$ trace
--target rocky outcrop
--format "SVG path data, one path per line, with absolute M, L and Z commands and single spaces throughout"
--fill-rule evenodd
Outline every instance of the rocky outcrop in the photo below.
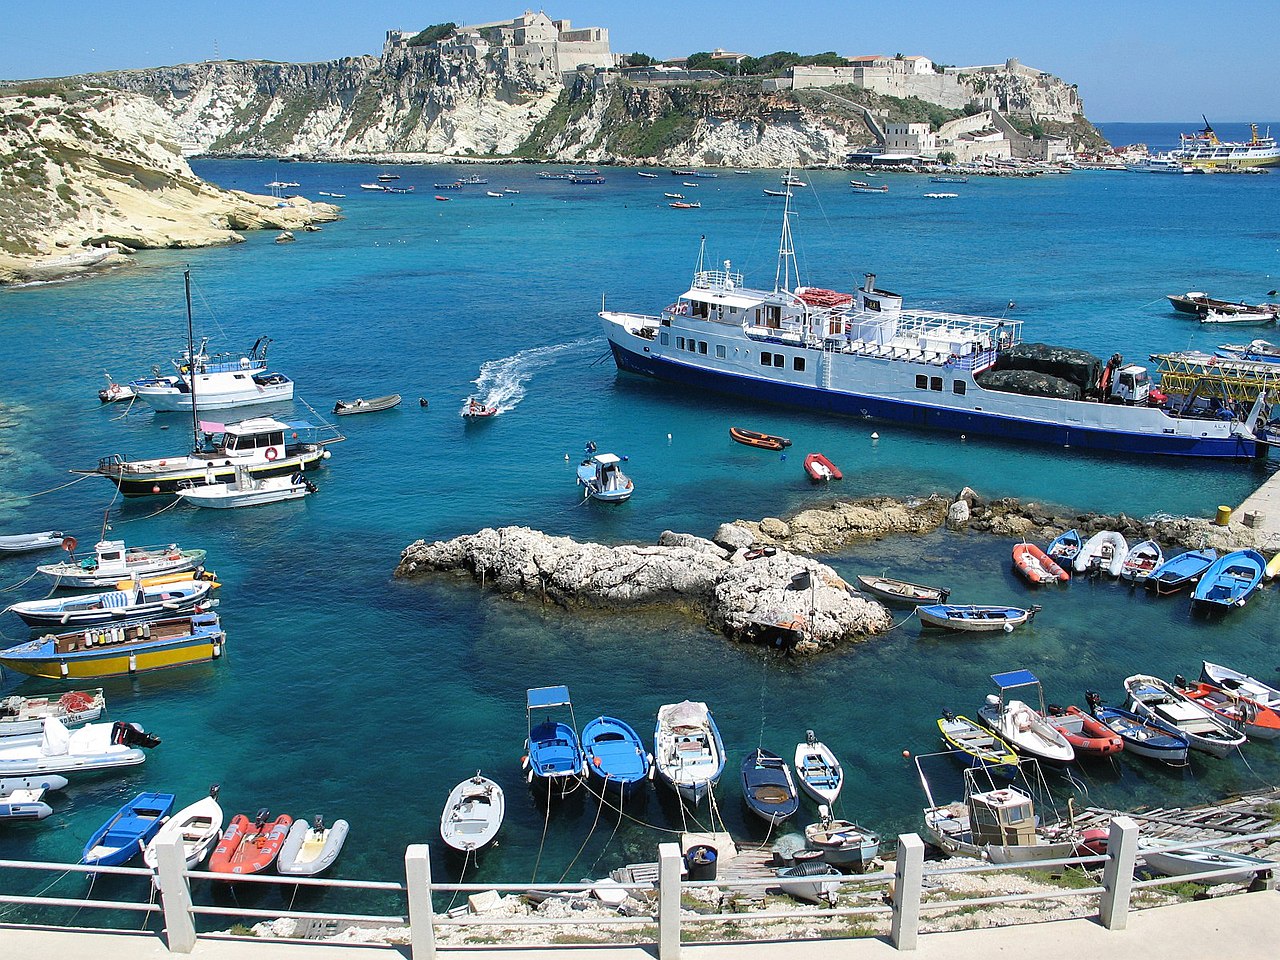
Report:
M 752 553 L 742 549 L 726 550 L 714 542 L 685 534 L 664 533 L 656 546 L 608 546 L 552 536 L 524 527 L 506 527 L 430 543 L 418 541 L 405 548 L 395 574 L 403 579 L 441 571 L 463 571 L 486 586 L 518 599 L 533 599 L 570 608 L 622 609 L 645 605 L 675 607 L 705 620 L 708 625 L 736 639 L 769 641 L 805 652 L 884 632 L 893 624 L 887 609 L 859 595 L 828 566 L 782 550 Z
M 168 118 L 148 99 L 114 90 L 66 89 L 0 98 L 0 283 L 48 277 L 76 259 L 68 253 L 91 246 L 110 245 L 121 250 L 198 247 L 242 241 L 238 231 L 263 228 L 298 230 L 310 223 L 338 219 L 339 208 L 298 198 L 281 199 L 221 189 L 196 178 L 173 140 Z

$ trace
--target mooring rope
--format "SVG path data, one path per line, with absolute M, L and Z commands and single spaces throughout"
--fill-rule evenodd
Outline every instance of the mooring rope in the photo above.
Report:
M 625 798 L 625 785 L 619 780 L 619 804 L 617 811 L 619 815 L 612 832 L 601 849 L 596 859 L 591 866 L 589 873 L 594 875 L 597 867 L 604 854 L 608 849 L 616 836 L 622 821 L 622 804 Z M 607 780 L 602 793 L 607 793 Z M 602 796 L 601 805 L 603 808 L 604 801 Z
M 604 808 L 604 804 L 597 804 L 597 809 L 595 818 L 591 827 L 575 855 L 568 864 L 557 882 L 562 884 L 566 877 L 588 844 L 599 822 L 601 812 Z
M 536 876 L 544 849 L 548 829 L 551 804 L 551 800 L 549 792 L 546 801 L 546 810 L 542 835 L 530 883 L 536 882 Z
M 470 848 L 465 851 L 464 862 L 457 881 L 460 884 L 464 883 L 467 868 L 472 852 Z M 445 912 L 447 913 L 452 910 L 459 894 L 461 890 L 455 890 L 453 895 Z

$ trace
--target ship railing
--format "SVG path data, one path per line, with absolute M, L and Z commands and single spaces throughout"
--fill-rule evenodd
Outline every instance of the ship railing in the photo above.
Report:
M 1123 815 L 1110 820 L 1105 853 L 1014 863 L 925 864 L 925 842 L 916 834 L 899 835 L 890 867 L 862 874 L 786 878 L 761 877 L 688 880 L 680 846 L 661 842 L 651 880 L 609 883 L 609 889 L 627 892 L 633 901 L 623 915 L 557 917 L 471 912 L 467 905 L 451 909 L 460 894 L 536 892 L 542 896 L 584 896 L 601 883 L 454 883 L 433 881 L 427 844 L 412 844 L 405 851 L 403 880 L 386 881 L 218 874 L 187 869 L 181 837 L 158 843 L 157 869 L 1 860 L 0 869 L 157 878 L 159 890 L 146 902 L 47 895 L 52 883 L 35 895 L 0 894 L 0 903 L 32 908 L 73 907 L 84 909 L 162 914 L 168 951 L 188 954 L 197 946 L 197 918 L 339 922 L 404 927 L 410 960 L 436 960 L 436 933 L 446 927 L 465 928 L 487 938 L 486 928 L 498 930 L 506 943 L 512 940 L 509 928 L 572 926 L 632 927 L 642 943 L 656 939 L 658 960 L 679 960 L 686 925 L 753 923 L 760 920 L 889 919 L 889 942 L 899 950 L 915 950 L 924 915 L 970 912 L 991 906 L 1096 897 L 1098 921 L 1109 930 L 1125 928 L 1134 892 L 1167 885 L 1216 880 L 1254 871 L 1250 890 L 1271 887 L 1271 867 L 1238 863 L 1185 875 L 1134 879 L 1141 862 L 1138 823 Z M 193 902 L 190 880 L 197 879 L 239 884 L 289 885 L 299 889 L 364 891 L 404 909 L 388 914 L 302 910 L 239 906 L 234 895 L 211 904 Z M 769 905 L 764 911 L 687 910 L 683 895 L 712 889 L 757 899 L 792 884 L 822 884 L 829 907 Z M 970 874 L 992 875 L 1027 871 L 1046 882 L 1035 892 L 953 899 L 936 888 L 944 878 Z M 1162 850 L 1173 852 L 1276 840 L 1280 831 L 1274 831 L 1173 844 Z M 272 940 L 255 941 L 263 954 L 272 953 Z M 450 895 L 449 907 L 438 911 L 436 901 Z M 49 936 L 57 937 L 57 928 L 43 927 Z M 221 939 L 238 937 L 233 932 L 216 934 Z M 847 930 L 832 930 L 832 936 L 848 936 Z
M 695 273 L 692 286 L 697 289 L 740 289 L 743 284 L 743 277 L 741 273 L 719 270 L 706 270 Z

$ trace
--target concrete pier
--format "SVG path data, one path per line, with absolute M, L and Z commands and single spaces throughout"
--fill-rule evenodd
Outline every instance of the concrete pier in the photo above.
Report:
M 1270 477 L 1237 507 L 1232 517 L 1233 523 L 1240 523 L 1253 530 L 1261 542 L 1273 542 L 1280 537 L 1280 471 Z

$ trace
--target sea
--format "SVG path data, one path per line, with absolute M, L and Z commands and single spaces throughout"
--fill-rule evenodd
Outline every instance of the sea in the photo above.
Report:
M 510 524 L 602 543 L 652 543 L 665 529 L 709 536 L 726 520 L 786 515 L 839 497 L 953 495 L 967 484 L 986 497 L 1018 497 L 1070 512 L 1207 515 L 1243 500 L 1275 466 L 1131 458 L 930 432 L 699 393 L 615 371 L 596 313 L 602 308 L 655 313 L 686 289 L 704 243 L 708 266 L 729 262 L 753 286 L 774 283 L 781 222 L 777 170 L 699 180 L 603 167 L 599 186 L 538 179 L 551 165 L 386 166 L 196 159 L 196 173 L 224 187 L 266 193 L 269 181 L 298 181 L 300 194 L 339 193 L 343 219 L 279 245 L 272 230 L 246 233 L 244 243 L 211 249 L 147 251 L 105 276 L 0 291 L 0 533 L 61 530 L 87 548 L 101 537 L 205 549 L 218 576 L 227 653 L 219 662 L 103 681 L 111 718 L 138 722 L 163 739 L 140 768 L 73 781 L 44 822 L 0 825 L 0 858 L 76 862 L 91 832 L 138 791 L 172 792 L 182 807 L 218 784 L 227 816 L 260 810 L 351 824 L 334 877 L 401 878 L 406 844 L 428 842 L 437 880 L 569 882 L 656 857 L 656 845 L 687 829 L 722 825 L 744 844 L 777 839 L 745 811 L 737 767 L 757 744 L 789 758 L 809 729 L 834 749 L 849 775 L 836 812 L 890 836 L 919 828 L 923 795 L 916 758 L 938 749 L 936 721 L 944 710 L 973 715 L 1003 670 L 1032 669 L 1051 703 L 1081 703 L 1087 689 L 1118 703 L 1126 675 L 1195 676 L 1205 658 L 1274 679 L 1279 602 L 1271 589 L 1222 620 L 1194 618 L 1185 597 L 1158 599 L 1107 580 L 1033 591 L 1010 572 L 1011 541 L 978 533 L 888 537 L 822 557 L 844 577 L 881 573 L 950 587 L 953 601 L 1043 605 L 1030 627 L 981 639 L 925 632 L 904 610 L 888 635 L 805 658 L 730 641 L 687 617 L 661 610 L 597 613 L 502 597 L 459 574 L 401 582 L 392 576 L 405 546 Z M 793 204 L 798 259 L 804 283 L 849 291 L 870 272 L 912 306 L 1024 320 L 1024 337 L 1142 361 L 1158 351 L 1205 348 L 1258 331 L 1219 333 L 1171 310 L 1164 295 L 1192 290 L 1258 301 L 1280 285 L 1280 175 L 1167 177 L 1096 171 L 1027 179 L 972 179 L 941 201 L 926 178 L 883 173 L 887 195 L 851 194 L 844 172 L 805 172 Z M 109 455 L 179 456 L 192 440 L 186 416 L 97 402 L 105 373 L 123 381 L 162 369 L 185 348 L 184 270 L 191 269 L 196 333 L 217 350 L 243 351 L 270 335 L 272 364 L 298 382 L 295 402 L 245 411 L 338 425 L 346 438 L 311 476 L 319 491 L 303 501 L 232 511 L 204 511 L 158 498 L 122 501 L 107 480 L 69 475 Z M 729 760 L 712 805 L 684 811 L 663 788 L 647 789 L 621 812 L 582 791 L 546 806 L 523 781 L 527 688 L 567 684 L 578 728 L 598 714 L 626 719 L 649 740 L 659 706 L 688 698 L 708 703 L 722 731 Z M 1198 756 L 1178 771 L 1128 757 L 1050 775 L 1044 817 L 1086 806 L 1189 805 L 1280 781 L 1277 747 L 1263 741 L 1224 761 Z M 477 858 L 446 857 L 437 829 L 449 789 L 479 770 L 506 788 L 507 815 L 498 843 Z M 622 506 L 583 502 L 573 472 L 587 442 L 625 457 L 636 494 Z M 391 898 L 366 893 L 306 892 L 285 885 L 254 895 L 253 907 L 403 911 Z M 8 874 L 9 891 L 146 899 L 144 881 Z M 0 558 L 4 602 L 44 597 L 50 586 L 31 571 L 53 553 Z M 402 393 L 394 411 L 335 420 L 334 401 Z M 791 437 L 784 455 L 733 444 L 730 424 Z M 959 797 L 959 776 L 944 758 L 921 759 L 935 795 Z M 842 467 L 843 481 L 811 487 L 801 460 L 816 449 Z M 59 685 L 4 673 L 0 695 L 57 692 Z M 500 409 L 491 421 L 463 421 L 458 410 L 472 395 Z M 1163 144 L 1178 131 L 1170 125 L 1108 136 Z M 359 186 L 388 171 L 412 194 L 373 193 Z M 490 183 L 447 192 L 432 186 L 479 170 Z M 10 613 L 0 620 L 6 642 L 28 636 Z M 700 200 L 700 209 L 671 209 L 664 191 Z M 225 891 L 197 882 L 196 899 L 226 899 Z M 807 800 L 795 825 L 817 819 Z

